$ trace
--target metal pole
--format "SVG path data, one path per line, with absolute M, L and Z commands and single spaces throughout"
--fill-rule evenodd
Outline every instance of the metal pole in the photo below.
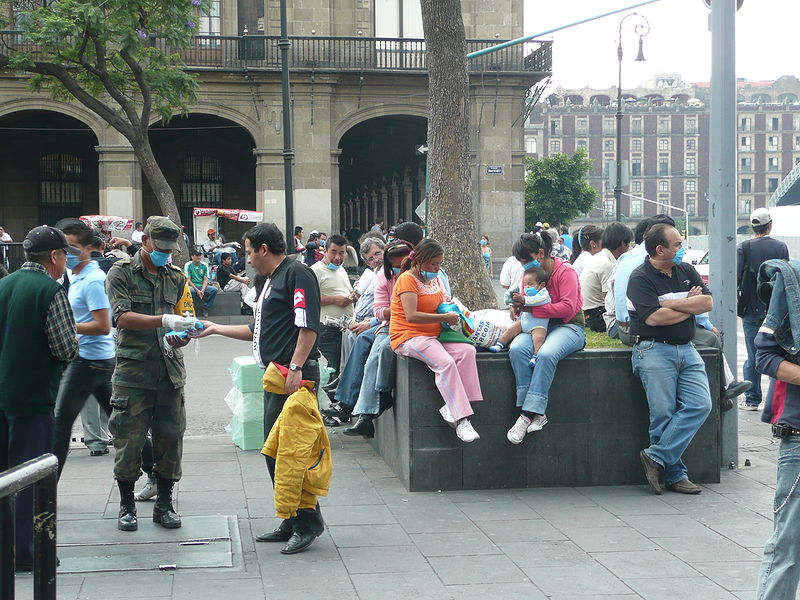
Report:
M 619 36 L 617 52 L 618 64 L 618 87 L 616 121 L 616 178 L 614 190 L 615 203 L 616 207 L 616 221 L 621 222 L 622 184 L 622 157 L 621 153 L 622 137 L 622 122 L 623 118 L 622 107 L 622 64 L 623 52 L 621 40 L 622 28 L 622 22 L 620 22 Z
M 15 495 L 11 494 L 0 499 L 0 545 L 0 597 L 9 600 L 13 600 L 15 592 L 15 565 L 14 560 L 15 538 Z
M 282 107 L 283 123 L 283 138 L 284 146 L 282 154 L 284 159 L 284 194 L 286 242 L 292 239 L 294 234 L 293 195 L 293 168 L 294 152 L 292 140 L 289 74 L 289 55 L 291 43 L 288 37 L 287 0 L 280 0 L 280 38 L 278 43 L 281 53 Z
M 586 18 L 572 23 L 547 30 L 531 35 L 526 36 L 505 42 L 467 54 L 468 59 L 479 57 L 508 47 L 533 40 L 538 37 L 557 32 L 571 27 L 630 10 L 660 1 L 661 0 L 648 0 L 646 1 L 598 15 Z
M 43 479 L 33 485 L 34 499 L 34 579 L 34 600 L 56 600 L 56 573 L 57 565 L 56 548 L 57 544 L 56 533 L 56 512 L 57 466 Z
M 709 238 L 710 285 L 714 300 L 713 322 L 724 335 L 723 353 L 729 365 L 737 366 L 736 277 L 736 208 L 737 202 L 736 147 L 735 21 L 736 0 L 714 0 L 711 9 L 712 54 L 710 132 Z M 723 412 L 721 429 L 722 443 L 721 466 L 731 463 L 738 464 L 738 451 L 737 410 Z

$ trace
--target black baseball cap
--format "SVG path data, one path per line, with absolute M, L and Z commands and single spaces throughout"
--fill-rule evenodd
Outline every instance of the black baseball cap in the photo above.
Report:
M 68 254 L 79 256 L 82 250 L 69 245 L 63 232 L 60 230 L 50 226 L 40 226 L 31 230 L 26 236 L 23 241 L 23 249 L 29 253 L 44 252 L 52 250 L 63 250 Z

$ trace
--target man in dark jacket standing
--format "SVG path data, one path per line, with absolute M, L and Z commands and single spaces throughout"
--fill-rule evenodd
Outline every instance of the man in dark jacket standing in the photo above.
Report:
M 57 281 L 65 273 L 67 254 L 78 255 L 80 251 L 69 246 L 63 233 L 53 227 L 41 226 L 30 231 L 23 242 L 26 261 L 18 271 L 0 281 L 0 418 L 0 472 L 49 452 L 53 444 L 54 408 L 64 365 L 75 358 L 78 348 L 76 326 L 66 292 Z M 33 507 L 32 488 L 18 493 L 16 513 L 16 569 L 31 570 L 33 562 Z

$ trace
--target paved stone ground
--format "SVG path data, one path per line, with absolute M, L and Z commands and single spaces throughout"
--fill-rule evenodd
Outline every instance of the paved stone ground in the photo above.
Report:
M 692 498 L 668 492 L 656 498 L 643 486 L 409 493 L 365 441 L 332 433 L 335 471 L 331 495 L 321 501 L 328 529 L 309 551 L 297 556 L 280 556 L 278 544 L 255 544 L 253 536 L 274 527 L 271 489 L 261 455 L 237 450 L 222 431 L 227 409 L 222 400 L 229 386 L 225 367 L 233 356 L 248 352 L 248 344 L 214 338 L 202 341 L 201 352 L 188 351 L 190 428 L 185 447 L 184 474 L 177 491 L 177 508 L 184 516 L 225 515 L 237 517 L 233 540 L 233 567 L 191 570 L 68 574 L 58 576 L 59 598 L 77 600 L 124 598 L 173 599 L 230 597 L 237 600 L 333 598 L 342 599 L 461 599 L 478 598 L 578 600 L 665 599 L 715 600 L 753 597 L 761 550 L 771 531 L 771 510 L 775 476 L 776 447 L 756 413 L 740 413 L 740 462 L 750 459 L 752 466 L 723 472 L 721 484 L 704 486 L 703 494 Z M 110 477 L 114 454 L 91 459 L 85 449 L 74 446 L 59 489 L 59 521 L 84 521 L 96 538 L 96 520 L 104 518 L 110 537 L 116 537 L 117 494 Z M 31 576 L 17 577 L 18 598 L 31 597 Z M 141 519 L 149 518 L 151 502 L 140 507 Z

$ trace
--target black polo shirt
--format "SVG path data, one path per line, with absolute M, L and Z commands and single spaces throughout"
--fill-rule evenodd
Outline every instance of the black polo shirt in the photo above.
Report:
M 673 344 L 686 344 L 694 338 L 696 325 L 694 316 L 674 325 L 652 326 L 645 324 L 646 319 L 661 307 L 660 302 L 666 298 L 676 299 L 680 296 L 668 296 L 672 294 L 685 295 L 692 287 L 701 286 L 703 295 L 710 295 L 710 292 L 693 266 L 685 262 L 673 267 L 670 275 L 660 271 L 652 265 L 649 257 L 633 271 L 629 280 L 627 291 L 627 297 L 633 308 L 630 312 L 630 327 L 632 335 L 651 338 Z
M 250 327 L 254 334 L 254 353 L 258 354 L 265 367 L 272 361 L 288 367 L 294 353 L 301 328 L 306 328 L 318 333 L 320 324 L 320 293 L 317 280 L 313 273 L 307 266 L 290 258 L 285 258 L 271 275 L 259 289 L 260 311 L 257 311 L 258 323 L 254 322 Z M 316 341 L 307 358 L 315 360 L 318 356 L 317 345 Z

